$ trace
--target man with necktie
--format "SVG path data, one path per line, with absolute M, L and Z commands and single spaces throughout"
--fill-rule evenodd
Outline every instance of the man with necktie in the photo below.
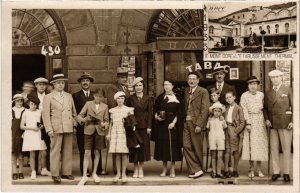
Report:
M 266 122 L 267 127 L 270 128 L 270 137 L 271 155 L 271 159 L 273 170 L 272 181 L 276 181 L 280 177 L 281 169 L 283 170 L 283 178 L 285 182 L 290 182 L 291 151 L 292 142 L 293 134 L 293 121 L 292 119 L 293 115 L 292 111 L 293 107 L 293 95 L 292 90 L 290 87 L 283 85 L 283 73 L 278 70 L 274 70 L 268 73 L 273 86 L 272 89 L 268 90 L 265 97 L 265 104 L 264 115 Z M 283 168 L 281 168 L 279 153 L 280 145 L 283 153 Z
M 205 130 L 207 120 L 209 112 L 209 95 L 207 90 L 197 85 L 199 84 L 200 78 L 199 74 L 196 72 L 189 72 L 187 81 L 189 86 L 186 88 L 184 93 L 185 115 L 185 120 L 183 134 L 183 142 L 184 154 L 190 174 L 189 175 L 190 178 L 197 178 L 203 176 L 203 142 L 204 132 L 200 132 Z
M 86 103 L 86 102 L 94 100 L 93 96 L 94 92 L 90 90 L 91 85 L 94 81 L 94 79 L 89 73 L 85 72 L 83 72 L 83 74 L 77 80 L 80 85 L 81 89 L 81 90 L 73 94 L 73 98 L 77 114 L 78 112 L 79 114 Z M 84 125 L 80 124 L 78 124 L 76 129 L 76 133 L 77 143 L 79 151 L 80 157 L 80 169 L 81 175 L 83 174 L 83 170 L 84 148 Z M 101 150 L 100 153 L 100 158 L 96 174 L 100 175 L 102 171 L 102 165 Z M 92 161 L 92 165 L 93 167 L 94 154 L 93 147 L 91 153 Z
M 66 79 L 63 74 L 57 74 L 53 76 L 53 79 L 50 83 L 54 85 L 54 91 L 44 97 L 43 106 L 42 117 L 45 129 L 47 133 L 50 137 L 51 142 L 50 157 L 50 167 L 52 178 L 55 183 L 60 183 L 62 178 L 70 180 L 74 180 L 74 176 L 72 174 L 72 155 L 73 133 L 77 123 L 76 120 L 77 115 L 72 96 L 71 94 L 64 91 Z
M 213 72 L 214 78 L 215 76 L 216 82 L 213 84 L 208 86 L 207 89 L 209 90 L 213 88 L 215 88 L 219 90 L 220 92 L 220 97 L 219 99 L 220 103 L 224 104 L 224 105 L 226 104 L 225 95 L 228 92 L 233 92 L 236 97 L 236 92 L 235 88 L 231 85 L 230 85 L 224 81 L 226 76 L 226 73 L 228 73 L 228 71 L 222 68 L 221 69 L 217 69 Z

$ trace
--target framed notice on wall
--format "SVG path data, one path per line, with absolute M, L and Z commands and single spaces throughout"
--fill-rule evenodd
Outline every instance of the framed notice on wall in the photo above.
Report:
M 281 61 L 276 61 L 276 69 L 281 71 L 282 73 L 283 71 L 283 84 L 287 86 L 291 86 L 291 61 L 283 61 L 279 60 Z
M 122 67 L 124 67 L 128 69 L 128 90 L 131 92 L 133 92 L 133 87 L 131 85 L 133 82 L 135 78 L 135 71 L 136 67 L 135 62 L 135 56 L 122 56 L 121 68 Z

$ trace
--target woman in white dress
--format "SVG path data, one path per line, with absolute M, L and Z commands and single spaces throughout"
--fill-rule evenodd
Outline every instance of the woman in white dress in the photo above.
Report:
M 114 100 L 116 100 L 117 104 L 117 106 L 109 110 L 111 119 L 109 130 L 109 132 L 107 136 L 107 138 L 109 142 L 109 153 L 112 153 L 116 155 L 116 164 L 117 172 L 116 176 L 113 181 L 116 182 L 122 177 L 122 182 L 127 182 L 126 169 L 128 161 L 128 154 L 129 150 L 127 146 L 126 135 L 125 129 L 124 126 L 124 118 L 125 118 L 130 114 L 134 114 L 134 108 L 128 107 L 124 105 L 125 99 L 125 93 L 122 91 L 118 91 L 114 96 Z M 122 169 L 122 174 L 121 172 Z
M 258 90 L 258 86 L 260 82 L 255 76 L 252 76 L 247 79 L 248 87 L 248 91 L 242 94 L 240 103 L 243 109 L 244 114 L 246 122 L 246 128 L 244 132 L 243 146 L 242 155 L 242 160 L 249 160 L 250 164 L 250 168 L 249 177 L 251 178 L 257 175 L 260 177 L 265 177 L 261 170 L 261 161 L 268 161 L 268 145 L 267 132 L 264 119 L 263 112 L 263 108 L 264 94 Z M 256 163 L 256 174 L 254 171 L 254 160 Z
M 24 134 L 23 141 L 22 151 L 29 151 L 30 153 L 30 166 L 32 171 L 31 174 L 31 179 L 36 179 L 35 162 L 36 151 L 45 150 L 46 150 L 46 146 L 44 142 L 44 141 L 41 140 L 41 129 L 42 127 L 40 123 L 41 123 L 41 111 L 37 109 L 38 105 L 39 105 L 40 101 L 37 96 L 32 95 L 28 95 L 29 105 L 29 109 L 26 109 L 22 117 L 20 127 L 23 130 L 25 130 Z

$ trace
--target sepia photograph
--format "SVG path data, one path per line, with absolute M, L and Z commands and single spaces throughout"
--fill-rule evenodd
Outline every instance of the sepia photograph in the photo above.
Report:
M 145 186 L 159 192 L 165 190 L 182 191 L 207 189 L 220 191 L 261 190 L 287 190 L 294 191 L 299 189 L 299 133 L 296 129 L 299 125 L 299 101 L 295 102 L 294 97 L 299 95 L 299 66 L 297 32 L 297 2 L 239 4 L 235 2 L 219 4 L 225 7 L 221 15 L 209 8 L 212 2 L 207 2 L 203 8 L 202 4 L 180 8 L 167 8 L 166 4 L 160 8 L 122 9 L 118 8 L 80 7 L 78 3 L 70 8 L 65 4 L 61 8 L 21 6 L 11 6 L 4 13 L 10 28 L 1 30 L 10 38 L 5 40 L 10 50 L 4 54 L 6 61 L 1 68 L 9 67 L 1 74 L 2 94 L 2 128 L 2 139 L 6 145 L 1 147 L 3 151 L 2 178 L 7 191 L 25 191 L 24 185 L 32 191 L 43 191 L 43 185 L 59 191 L 132 191 Z M 271 59 L 251 58 L 230 60 L 205 57 L 205 29 L 209 29 L 208 53 L 224 52 L 229 54 L 248 53 L 282 53 L 293 54 L 292 58 Z M 204 17 L 207 12 L 208 26 Z
M 208 21 L 208 53 L 218 53 L 231 54 L 238 53 L 243 54 L 247 53 L 258 54 L 271 54 L 285 53 L 285 58 L 297 53 L 297 2 L 285 2 L 279 3 L 271 2 L 247 3 L 229 2 L 231 3 L 207 4 L 206 9 Z

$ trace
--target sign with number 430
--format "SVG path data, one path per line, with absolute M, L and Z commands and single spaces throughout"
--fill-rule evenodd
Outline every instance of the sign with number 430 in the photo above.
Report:
M 50 57 L 51 56 L 55 54 L 59 54 L 60 52 L 61 51 L 59 46 L 57 46 L 59 45 L 55 46 L 54 50 L 52 46 L 45 46 L 43 45 L 41 50 L 41 54 L 47 56 L 47 53 Z

